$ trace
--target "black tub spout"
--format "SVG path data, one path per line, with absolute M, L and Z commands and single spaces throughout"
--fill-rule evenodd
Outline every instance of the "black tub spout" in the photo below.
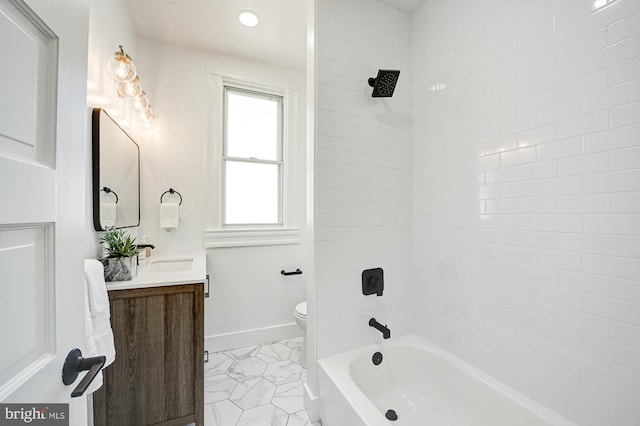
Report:
M 370 326 L 376 329 L 382 333 L 384 339 L 388 339 L 391 337 L 391 333 L 389 328 L 385 325 L 383 325 L 376 320 L 375 318 L 371 318 L 369 321 L 369 326 Z

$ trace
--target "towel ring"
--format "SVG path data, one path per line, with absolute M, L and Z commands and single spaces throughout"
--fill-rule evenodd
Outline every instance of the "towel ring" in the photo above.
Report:
M 160 202 L 161 203 L 163 202 L 163 198 L 165 194 L 169 193 L 170 194 L 177 194 L 180 198 L 179 206 L 180 205 L 182 204 L 182 197 L 180 193 L 172 188 L 170 188 L 170 189 L 166 191 L 161 195 Z
M 104 186 L 106 187 L 101 188 L 100 190 L 106 193 L 111 193 L 115 196 L 116 200 L 115 199 L 116 204 L 118 203 L 119 199 L 117 194 L 113 190 L 108 187 Z

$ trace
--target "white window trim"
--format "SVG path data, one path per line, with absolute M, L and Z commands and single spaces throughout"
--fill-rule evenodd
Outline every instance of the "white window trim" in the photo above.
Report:
M 204 247 L 208 248 L 299 244 L 301 237 L 300 223 L 304 220 L 295 209 L 300 195 L 294 182 L 304 178 L 299 172 L 295 159 L 298 158 L 298 143 L 293 143 L 299 139 L 297 92 L 295 85 L 285 76 L 254 69 L 241 68 L 214 60 L 207 61 L 209 112 L 209 140 L 206 145 L 205 160 L 206 185 Z M 225 85 L 263 92 L 275 94 L 283 97 L 283 146 L 282 159 L 284 166 L 282 173 L 282 225 L 222 225 L 222 182 L 222 159 L 224 138 L 223 131 L 223 91 Z

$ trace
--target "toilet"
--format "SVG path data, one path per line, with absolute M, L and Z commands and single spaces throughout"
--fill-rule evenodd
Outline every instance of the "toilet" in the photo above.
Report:
M 300 362 L 304 368 L 306 365 L 306 334 L 307 312 L 307 302 L 305 301 L 296 305 L 294 313 L 294 317 L 297 325 L 302 329 L 303 334 L 302 347 L 301 358 Z

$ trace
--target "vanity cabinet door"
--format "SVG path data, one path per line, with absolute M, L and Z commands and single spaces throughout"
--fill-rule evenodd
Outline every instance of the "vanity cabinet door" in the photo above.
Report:
M 204 284 L 191 284 L 128 290 L 110 291 L 111 319 L 116 349 L 116 361 L 104 370 L 104 386 L 94 393 L 94 425 L 132 426 L 153 425 L 184 425 L 194 422 L 199 426 L 204 424 L 203 417 L 204 392 L 203 388 L 204 318 L 203 312 L 204 294 Z

